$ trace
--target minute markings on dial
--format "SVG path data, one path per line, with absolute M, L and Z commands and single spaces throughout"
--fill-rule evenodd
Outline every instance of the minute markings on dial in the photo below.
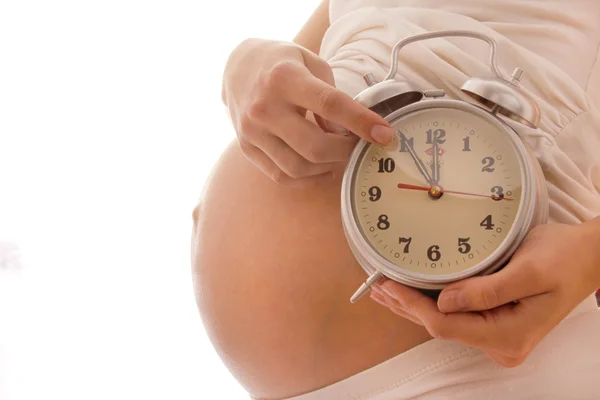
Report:
M 454 132 L 448 132 L 452 135 L 460 135 L 459 137 L 455 136 L 448 142 L 440 152 L 436 152 L 436 155 L 442 155 L 446 152 L 446 166 L 451 167 L 448 171 L 449 177 L 455 177 L 454 181 L 451 179 L 447 184 L 458 185 L 452 188 L 468 191 L 483 192 L 481 197 L 492 197 L 484 194 L 486 190 L 491 196 L 490 188 L 493 186 L 503 187 L 503 191 L 506 195 L 504 199 L 508 200 L 512 200 L 512 196 L 508 195 L 508 191 L 516 191 L 517 184 L 513 185 L 511 180 L 514 175 L 515 170 L 510 168 L 514 165 L 514 161 L 512 161 L 510 153 L 506 154 L 507 164 L 508 165 L 512 166 L 507 169 L 507 167 L 500 168 L 499 166 L 504 164 L 502 154 L 506 149 L 502 147 L 500 148 L 492 148 L 495 142 L 490 144 L 489 140 L 491 137 L 485 132 L 481 131 L 477 128 L 479 132 L 474 132 L 464 135 L 462 133 Z M 366 204 L 369 210 L 375 210 L 371 215 L 376 214 L 372 217 L 376 220 L 372 223 L 377 225 L 377 216 L 381 214 L 389 214 L 392 227 L 388 232 L 380 236 L 377 231 L 371 231 L 371 237 L 377 235 L 377 241 L 373 241 L 381 244 L 377 246 L 377 247 L 381 253 L 381 248 L 385 249 L 385 254 L 389 253 L 389 257 L 397 263 L 402 262 L 400 256 L 396 256 L 395 253 L 402 253 L 402 247 L 393 249 L 394 243 L 389 235 L 398 236 L 399 234 L 408 235 L 412 234 L 408 228 L 401 232 L 394 231 L 402 229 L 397 227 L 402 225 L 402 221 L 401 219 L 394 229 L 394 220 L 393 218 L 397 211 L 392 211 L 393 205 L 396 201 L 404 201 L 404 198 L 395 197 L 399 200 L 394 200 L 394 190 L 390 188 L 390 183 L 397 184 L 397 180 L 392 177 L 394 176 L 403 181 L 406 173 L 410 179 L 405 182 L 414 183 L 429 183 L 440 176 L 430 169 L 429 165 L 433 165 L 428 162 L 426 171 L 430 172 L 429 176 L 425 175 L 418 179 L 419 175 L 415 169 L 415 166 L 419 167 L 418 162 L 415 162 L 415 165 L 411 166 L 406 156 L 412 156 L 410 150 L 413 150 L 414 154 L 416 155 L 424 161 L 430 161 L 427 157 L 431 157 L 432 152 L 428 151 L 426 152 L 427 156 L 421 153 L 423 150 L 423 143 L 420 138 L 419 134 L 414 135 L 416 132 L 412 132 L 410 128 L 412 124 L 405 124 L 404 131 L 400 131 L 397 136 L 397 140 L 403 138 L 404 141 L 415 139 L 414 146 L 410 146 L 406 149 L 409 153 L 398 158 L 389 148 L 377 154 L 378 157 L 377 162 L 369 163 L 367 160 L 368 168 L 371 171 L 376 168 L 380 158 L 386 159 L 388 157 L 394 159 L 397 164 L 397 169 L 395 174 L 377 174 L 373 173 L 369 175 L 365 182 L 366 186 L 363 187 L 364 191 L 368 191 L 369 187 L 379 186 L 382 190 L 381 195 L 384 201 L 378 204 L 372 201 L 368 201 L 368 194 L 366 198 Z M 471 144 L 473 153 L 465 154 L 464 161 L 472 160 L 476 163 L 482 160 L 480 158 L 473 160 L 473 157 L 477 157 L 477 154 L 481 154 L 481 158 L 483 155 L 482 150 L 488 153 L 484 156 L 491 155 L 496 162 L 496 173 L 491 173 L 486 178 L 472 177 L 476 179 L 472 181 L 475 185 L 468 182 L 474 172 L 470 172 L 464 167 L 458 167 L 454 160 L 458 160 L 458 152 L 463 149 L 462 139 L 465 137 L 472 137 Z M 427 241 L 431 243 L 423 243 L 419 239 L 419 235 L 415 233 L 417 235 L 414 239 L 419 243 L 410 256 L 406 260 L 406 265 L 410 264 L 414 267 L 415 263 L 423 269 L 427 264 L 427 269 L 432 268 L 431 264 L 426 261 L 426 256 L 422 255 L 420 250 L 424 245 L 425 249 L 436 242 L 435 236 L 431 237 L 427 236 Z M 435 263 L 438 269 L 443 267 L 447 268 L 454 264 L 459 265 L 460 255 L 446 247 L 442 247 L 442 257 L 439 262 Z M 490 233 L 490 235 L 485 234 L 486 230 L 479 232 L 480 237 L 474 237 L 472 241 L 473 248 L 472 250 L 475 255 L 485 256 L 485 244 L 482 243 L 488 238 L 496 238 L 495 228 Z M 500 224 L 505 226 L 510 222 L 504 219 L 510 218 L 508 214 L 512 214 L 512 212 L 501 213 L 498 208 L 490 209 L 489 210 L 485 210 L 493 215 L 494 219 L 493 223 L 497 225 Z M 464 173 L 467 180 L 465 180 L 465 186 L 463 186 L 462 181 L 456 179 L 456 171 L 460 171 L 460 173 Z M 431 127 L 431 122 L 427 123 L 423 120 L 423 124 L 413 124 L 413 130 L 416 125 L 424 127 L 426 125 Z M 473 260 L 473 253 L 468 257 L 464 257 L 464 262 Z M 398 212 L 398 217 L 402 216 L 403 219 L 409 215 L 402 212 Z M 445 218 L 440 214 L 437 218 L 442 218 L 437 220 L 440 224 Z M 487 181 L 490 182 L 489 186 L 485 187 L 480 184 Z M 413 201 L 412 199 L 418 199 L 418 197 L 406 197 L 407 201 Z M 467 133 L 470 127 L 464 125 L 460 132 L 462 132 L 463 127 Z M 453 126 L 455 130 L 458 128 L 458 124 L 450 124 L 446 126 Z M 514 194 L 514 199 L 520 198 L 520 194 Z M 508 210 L 514 210 L 514 207 L 510 207 L 502 207 Z M 444 170 L 444 181 L 446 177 L 446 169 L 442 166 Z M 440 126 L 444 126 L 444 121 L 440 122 Z M 503 216 L 496 220 L 496 218 L 500 214 Z M 422 182 L 422 177 L 425 178 L 426 182 Z M 420 221 L 418 216 L 414 221 Z M 477 217 L 479 222 L 483 217 L 482 215 L 481 218 Z M 365 170 L 363 170 L 363 176 L 366 175 Z M 405 208 L 408 210 L 415 210 L 411 208 Z M 374 155 L 374 150 L 369 154 Z M 475 145 L 479 140 L 479 146 Z M 478 165 L 475 164 L 475 172 Z M 394 203 L 386 203 L 389 201 L 393 201 Z M 410 139 L 408 135 L 413 135 Z M 451 171 L 454 175 L 449 175 Z M 498 181 L 493 182 L 494 178 Z M 440 238 L 442 241 L 447 240 Z M 485 146 L 481 144 L 485 142 Z M 461 147 L 457 147 L 459 143 Z M 414 206 L 418 206 L 416 202 Z M 470 203 L 462 203 L 466 205 Z M 497 241 L 498 239 L 491 239 Z M 495 158 L 499 155 L 498 159 Z M 423 215 L 425 218 L 426 214 Z M 397 241 L 397 236 L 395 240 Z

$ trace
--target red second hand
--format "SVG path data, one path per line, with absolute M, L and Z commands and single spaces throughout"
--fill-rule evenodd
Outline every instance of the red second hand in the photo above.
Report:
M 494 196 L 488 195 L 475 194 L 471 193 L 461 192 L 455 191 L 443 190 L 443 192 L 455 194 L 460 194 L 464 195 L 480 197 L 489 198 L 494 198 Z M 510 201 L 514 199 L 512 198 L 504 197 L 501 199 L 498 200 L 506 200 Z
M 432 189 L 429 187 L 406 184 L 400 183 L 396 186 L 401 189 L 418 190 L 425 191 L 429 191 Z M 458 194 L 466 195 L 471 196 L 489 198 L 494 198 L 493 196 L 489 195 L 476 194 L 456 191 L 446 190 L 440 187 L 440 190 L 445 193 Z M 504 197 L 500 200 L 506 200 L 510 201 L 514 199 L 512 198 Z

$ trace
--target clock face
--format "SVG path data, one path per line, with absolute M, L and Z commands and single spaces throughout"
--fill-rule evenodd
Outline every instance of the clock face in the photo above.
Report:
M 359 158 L 352 177 L 351 198 L 354 218 L 363 237 L 377 253 L 402 270 L 427 275 L 455 274 L 480 264 L 498 248 L 510 232 L 521 206 L 522 188 L 522 167 L 509 135 L 496 124 L 477 114 L 454 108 L 441 107 L 418 110 L 395 119 L 391 124 L 398 134 L 389 146 L 367 145 Z

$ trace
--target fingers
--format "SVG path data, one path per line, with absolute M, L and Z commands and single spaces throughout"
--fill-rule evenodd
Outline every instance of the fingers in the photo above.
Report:
M 526 359 L 527 355 L 519 357 L 513 357 L 505 355 L 500 352 L 492 350 L 483 350 L 486 355 L 499 365 L 507 368 L 511 368 L 516 367 L 522 364 Z
M 324 132 L 316 125 L 295 113 L 290 110 L 282 111 L 282 116 L 273 127 L 273 131 L 278 132 L 280 137 L 288 146 L 292 148 L 305 159 L 312 163 L 334 163 L 346 161 L 350 156 L 356 145 L 357 140 L 352 137 L 348 137 Z
M 383 306 L 388 307 L 391 311 L 400 316 L 418 325 L 423 326 L 423 323 L 419 320 L 399 307 L 398 306 L 395 301 L 388 296 L 384 296 L 383 292 L 378 285 L 373 285 L 371 292 L 371 298 Z
M 503 269 L 490 275 L 473 277 L 450 285 L 443 290 L 438 299 L 438 307 L 441 312 L 474 311 L 489 310 L 499 306 L 532 296 L 547 292 L 552 289 L 552 284 L 543 273 L 530 262 L 527 256 L 517 256 Z
M 488 311 L 478 312 L 464 312 L 445 314 L 439 311 L 434 301 L 416 290 L 392 281 L 386 281 L 381 287 L 387 295 L 394 298 L 401 309 L 422 321 L 429 333 L 435 338 L 453 341 L 492 352 L 499 363 L 509 365 L 513 363 L 522 362 L 530 353 L 537 344 L 562 318 L 562 312 L 550 317 L 546 310 L 556 305 L 551 296 L 546 294 L 529 298 L 515 305 L 509 304 Z
M 276 167 L 282 170 L 285 174 L 291 178 L 296 179 L 320 175 L 331 171 L 335 168 L 335 163 L 314 163 L 309 161 L 300 155 L 283 141 L 277 137 L 272 135 L 264 135 L 262 142 L 254 144 L 272 160 Z
M 315 76 L 306 68 L 298 63 L 281 63 L 271 73 L 271 81 L 284 100 L 288 102 L 309 110 L 327 120 L 343 127 L 366 140 L 384 145 L 390 144 L 395 134 L 387 121 L 374 112 L 364 107 L 345 93 L 337 89 L 330 84 Z
M 329 64 L 323 59 L 317 55 L 311 52 L 306 51 L 302 51 L 302 55 L 304 64 L 309 71 L 316 77 L 320 79 L 324 82 L 332 86 L 335 86 L 335 81 L 334 77 L 333 72 Z
M 375 113 L 367 109 L 341 91 L 335 88 L 333 74 L 328 64 L 316 56 L 303 52 L 306 65 L 299 60 L 289 60 L 280 62 L 261 75 L 250 102 L 244 105 L 243 111 L 237 121 L 236 131 L 244 154 L 275 181 L 284 184 L 304 187 L 311 182 L 320 181 L 311 179 L 295 183 L 294 179 L 317 177 L 327 179 L 332 175 L 324 175 L 338 164 L 347 161 L 356 145 L 357 136 L 386 145 L 393 139 L 394 131 L 385 120 Z M 325 132 L 318 125 L 307 120 L 304 115 L 307 110 L 314 114 L 320 126 L 337 132 L 341 127 L 358 134 L 346 136 Z
M 421 321 L 421 325 L 425 326 L 429 332 L 429 327 L 427 327 L 427 321 L 431 319 L 431 315 L 435 313 L 441 314 L 437 309 L 433 300 L 414 289 L 391 280 L 387 280 L 379 285 L 380 288 L 394 305 L 398 309 L 408 314 Z
M 311 52 L 302 51 L 302 52 L 305 65 L 310 72 L 316 77 L 333 87 L 335 87 L 335 81 L 332 69 L 328 63 L 320 57 Z M 331 132 L 341 134 L 348 134 L 349 132 L 347 129 L 339 125 L 328 120 L 313 112 L 316 122 L 321 129 L 326 132 Z
M 284 107 L 272 110 L 268 113 L 278 113 L 278 118 L 265 117 L 272 123 L 264 123 L 262 118 L 246 118 L 242 127 L 238 131 L 240 144 L 245 155 L 255 154 L 266 155 L 272 161 L 267 168 L 278 168 L 287 177 L 296 179 L 319 175 L 331 171 L 349 158 L 356 144 L 356 137 L 347 137 L 323 132 L 319 127 L 292 111 Z M 291 184 L 290 178 L 277 179 L 281 184 Z M 259 153 L 250 149 L 245 151 L 248 147 L 256 147 L 263 152 Z M 279 171 L 273 171 L 270 176 L 280 177 Z M 261 165 L 265 165 L 264 161 L 260 161 Z
M 316 55 L 297 46 L 285 46 L 272 44 L 256 54 L 258 69 L 235 68 L 223 89 L 228 95 L 226 101 L 241 145 L 245 155 L 273 179 L 282 183 L 290 183 L 294 179 L 322 176 L 334 164 L 347 161 L 359 137 L 371 142 L 386 145 L 393 140 L 395 133 L 387 121 L 376 113 L 368 109 L 340 90 L 336 89 L 333 72 L 328 63 Z M 314 115 L 316 123 L 307 121 L 305 115 Z M 355 133 L 346 137 L 330 133 Z M 303 180 L 302 186 L 313 180 Z M 279 56 L 281 61 L 272 63 Z
M 298 105 L 282 98 L 281 88 L 294 86 L 294 76 L 298 76 L 300 70 L 304 76 L 309 75 L 316 80 L 300 62 L 282 62 L 263 78 L 261 85 L 261 91 L 257 92 L 238 122 L 236 129 L 239 141 L 246 154 L 260 154 L 261 159 L 252 161 L 270 171 L 270 176 L 283 184 L 291 184 L 290 178 L 296 179 L 320 175 L 333 170 L 338 164 L 348 160 L 357 143 L 358 138 L 354 135 L 344 136 L 325 132 L 314 123 L 304 117 L 305 110 Z M 328 80 L 333 80 L 333 75 L 325 76 L 329 67 L 325 62 L 318 74 Z M 265 154 L 272 162 L 267 164 L 262 159 Z M 261 150 L 262 154 L 255 151 L 252 146 Z M 285 84 L 282 77 L 286 77 Z
M 329 182 L 333 180 L 334 176 L 333 172 L 328 172 L 318 175 L 297 178 L 293 178 L 288 175 L 279 168 L 270 157 L 265 154 L 262 150 L 244 141 L 239 141 L 241 150 L 246 157 L 256 166 L 272 180 L 276 183 L 296 188 L 304 188 Z

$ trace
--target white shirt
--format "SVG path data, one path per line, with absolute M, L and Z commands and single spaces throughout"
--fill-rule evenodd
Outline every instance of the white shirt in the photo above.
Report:
M 510 124 L 531 147 L 545 174 L 550 201 L 550 220 L 556 222 L 577 223 L 600 215 L 600 66 L 597 62 L 600 39 L 600 0 L 330 0 L 331 26 L 323 40 L 320 55 L 332 65 L 337 87 L 353 96 L 367 87 L 361 76 L 372 72 L 379 82 L 386 76 L 390 66 L 391 49 L 399 40 L 416 33 L 450 29 L 473 30 L 493 36 L 498 43 L 500 70 L 509 77 L 515 67 L 522 67 L 526 73 L 521 85 L 538 101 L 543 117 L 537 131 L 514 123 Z M 460 400 L 483 399 L 593 399 L 600 398 L 600 387 L 598 383 L 600 314 L 593 296 L 589 296 L 541 342 L 523 365 L 511 369 L 498 367 L 479 351 L 450 341 L 431 340 L 370 369 L 332 385 L 291 400 L 402 400 L 449 399 Z M 397 79 L 409 79 L 424 89 L 442 88 L 452 98 L 470 100 L 459 88 L 471 76 L 492 76 L 488 65 L 489 49 L 486 43 L 464 37 L 430 40 L 411 44 L 401 50 Z
M 588 220 L 600 214 L 600 65 L 597 61 L 600 41 L 600 0 L 331 0 L 330 7 L 331 28 L 325 34 L 320 55 L 332 65 L 337 87 L 354 96 L 365 88 L 362 76 L 370 71 L 381 81 L 389 70 L 391 49 L 401 39 L 419 32 L 454 29 L 474 30 L 493 36 L 498 43 L 498 63 L 504 75 L 509 77 L 516 66 L 526 70 L 521 86 L 534 96 L 540 107 L 542 115 L 540 128 L 536 130 L 510 123 L 532 148 L 545 174 L 550 200 L 550 220 L 556 222 L 575 223 Z M 400 53 L 397 79 L 410 79 L 423 89 L 442 88 L 449 97 L 469 100 L 459 88 L 471 76 L 491 76 L 488 64 L 489 47 L 486 43 L 467 38 L 448 38 L 424 41 L 406 46 Z

